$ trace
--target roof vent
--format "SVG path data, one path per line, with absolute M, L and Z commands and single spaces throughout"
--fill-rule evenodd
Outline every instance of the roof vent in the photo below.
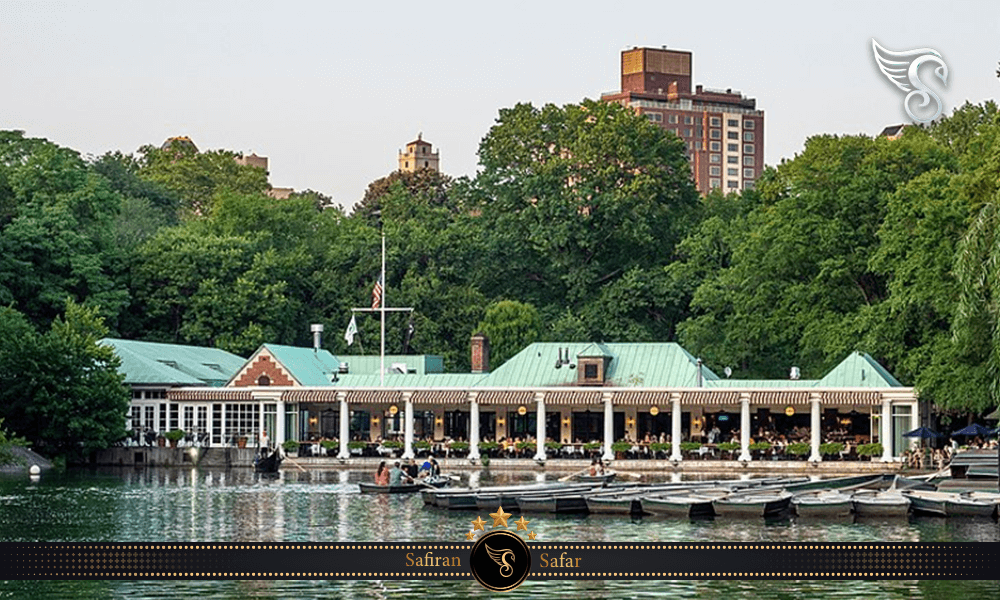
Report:
M 792 366 L 790 372 L 790 379 L 793 380 L 798 380 L 800 377 L 800 370 L 797 366 Z
M 349 364 L 346 362 L 340 362 L 338 372 L 342 374 L 348 374 L 349 372 Z

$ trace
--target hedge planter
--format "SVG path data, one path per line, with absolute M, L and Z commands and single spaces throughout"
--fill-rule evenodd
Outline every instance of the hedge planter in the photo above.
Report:
M 843 443 L 835 442 L 820 444 L 820 453 L 824 456 L 828 456 L 832 457 L 836 456 L 840 456 L 841 452 L 845 449 L 845 445 Z
M 804 442 L 795 442 L 788 445 L 785 450 L 786 454 L 793 457 L 800 458 L 810 453 L 811 451 L 811 444 Z

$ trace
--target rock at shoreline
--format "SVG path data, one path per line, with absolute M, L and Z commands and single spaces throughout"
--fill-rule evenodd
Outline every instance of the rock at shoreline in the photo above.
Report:
M 12 446 L 11 450 L 16 458 L 17 462 L 10 464 L 0 465 L 0 473 L 27 473 L 32 465 L 36 465 L 43 470 L 51 469 L 53 466 L 49 460 L 28 448 L 17 446 Z

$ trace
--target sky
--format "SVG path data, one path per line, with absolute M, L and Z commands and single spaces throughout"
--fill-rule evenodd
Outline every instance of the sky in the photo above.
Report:
M 820 134 L 878 134 L 885 125 L 907 122 L 903 96 L 876 68 L 871 39 L 890 50 L 937 49 L 950 70 L 946 86 L 923 70 L 928 86 L 943 99 L 945 115 L 968 101 L 978 104 L 1000 93 L 1000 1 L 735 2 L 657 2 L 612 4 L 607 2 L 410 2 L 114 1 L 0 0 L 0 129 L 18 129 L 94 157 L 116 149 L 126 153 L 185 134 L 202 150 L 223 149 L 269 157 L 271 185 L 320 191 L 348 209 L 363 197 L 367 184 L 397 169 L 397 152 L 420 133 L 440 151 L 442 171 L 454 176 L 475 176 L 477 147 L 503 108 L 523 102 L 564 105 L 620 89 L 620 51 L 635 46 L 666 47 L 693 52 L 693 84 L 739 90 L 765 112 L 765 160 L 770 166 L 798 154 L 809 136 Z

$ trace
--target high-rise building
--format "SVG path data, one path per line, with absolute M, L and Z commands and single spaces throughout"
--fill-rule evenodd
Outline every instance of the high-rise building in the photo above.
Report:
M 685 143 L 698 190 L 704 195 L 716 187 L 727 193 L 752 188 L 763 170 L 764 144 L 764 113 L 756 108 L 756 100 L 744 97 L 739 91 L 706 88 L 698 84 L 692 93 L 692 52 L 664 49 L 635 48 L 621 52 L 621 91 L 602 95 L 602 100 L 632 107 L 656 124 L 680 137 Z
M 401 151 L 398 154 L 398 170 L 404 172 L 414 172 L 420 169 L 429 169 L 435 172 L 439 172 L 439 152 L 432 152 L 432 144 L 422 140 L 422 133 L 419 133 L 417 139 L 407 144 L 405 152 Z

